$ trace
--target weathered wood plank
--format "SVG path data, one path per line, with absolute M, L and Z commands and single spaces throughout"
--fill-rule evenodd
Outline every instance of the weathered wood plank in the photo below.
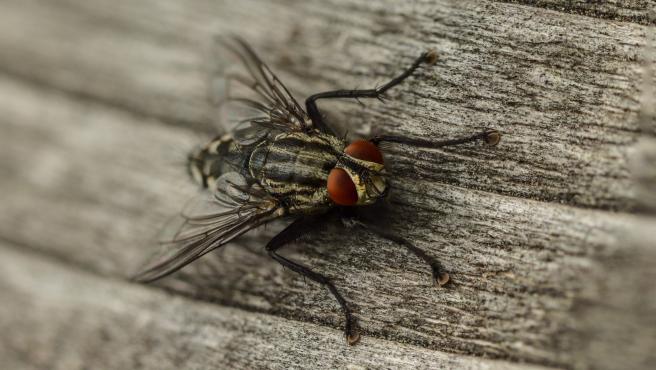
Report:
M 641 97 L 642 107 L 639 117 L 640 127 L 644 135 L 638 144 L 637 150 L 631 161 L 631 170 L 636 186 L 636 197 L 641 211 L 653 214 L 656 214 L 656 113 L 656 27 L 651 29 L 648 35 L 648 45 L 644 53 L 648 62 L 644 71 L 643 78 L 643 93 Z
M 568 316 L 573 297 L 587 284 L 588 271 L 595 268 L 597 255 L 608 253 L 617 232 L 636 220 L 629 216 L 494 195 L 426 181 L 412 181 L 409 176 L 396 181 L 396 213 L 402 221 L 394 228 L 446 262 L 456 284 L 447 290 L 432 289 L 426 267 L 396 247 L 365 234 L 349 235 L 325 233 L 307 242 L 299 258 L 334 278 L 349 300 L 353 302 L 366 334 L 453 352 L 475 354 L 551 364 L 567 363 L 572 354 L 567 348 L 568 339 L 557 335 L 569 327 Z M 193 141 L 194 134 L 188 130 L 161 125 L 110 107 L 78 101 L 56 91 L 48 91 L 4 77 L 0 89 L 6 98 L 0 106 L 0 116 L 4 117 L 1 167 L 6 176 L 0 187 L 3 198 L 0 215 L 0 235 L 65 260 L 109 276 L 126 276 L 150 250 L 152 237 L 164 222 L 166 215 L 175 213 L 194 189 L 187 184 L 183 169 L 171 164 L 176 157 L 176 146 Z M 234 246 L 163 284 L 176 291 L 207 300 L 339 327 L 342 319 L 331 298 L 322 290 L 279 268 L 265 257 Z
M 388 105 L 372 103 L 365 109 L 352 105 L 338 109 L 334 119 L 360 131 L 372 126 L 381 131 L 449 138 L 484 127 L 496 126 L 506 133 L 502 149 L 495 152 L 472 150 L 444 150 L 437 161 L 433 153 L 395 148 L 396 172 L 415 171 L 426 180 L 503 194 L 590 207 L 624 209 L 632 207 L 634 195 L 626 162 L 636 138 L 641 55 L 647 26 L 606 21 L 516 5 L 474 1 L 456 2 L 443 1 L 414 3 L 341 0 L 306 2 L 219 2 L 198 0 L 184 3 L 155 1 L 107 3 L 102 1 L 4 1 L 0 15 L 0 69 L 29 80 L 73 92 L 82 98 L 97 99 L 170 122 L 199 127 L 213 119 L 206 97 L 207 43 L 218 32 L 240 32 L 253 43 L 301 95 L 337 87 L 375 84 L 394 75 L 420 51 L 433 46 L 443 55 L 438 65 L 392 93 Z
M 0 237 L 112 280 L 95 279 L 75 297 L 75 287 L 86 272 L 63 278 L 73 305 L 57 295 L 46 309 L 33 304 L 31 327 L 39 327 L 50 308 L 63 318 L 32 337 L 19 323 L 0 321 L 6 331 L 22 333 L 7 352 L 20 363 L 26 348 L 39 348 L 48 362 L 57 350 L 42 342 L 69 329 L 71 315 L 90 315 L 72 335 L 81 344 L 92 332 L 108 330 L 124 352 L 129 337 L 111 329 L 112 320 L 96 319 L 108 307 L 105 301 L 69 312 L 99 285 L 105 297 L 115 297 L 117 287 L 134 292 L 117 298 L 139 312 L 136 318 L 122 312 L 117 330 L 131 330 L 140 317 L 154 311 L 155 335 L 139 337 L 152 345 L 157 334 L 185 333 L 180 340 L 160 342 L 154 359 L 139 357 L 150 345 L 137 345 L 133 355 L 149 369 L 176 362 L 200 367 L 220 361 L 194 342 L 199 336 L 214 343 L 252 332 L 224 321 L 210 328 L 232 328 L 228 337 L 203 335 L 215 317 L 203 310 L 233 312 L 252 324 L 254 351 L 235 363 L 262 366 L 262 358 L 253 358 L 271 338 L 290 337 L 279 356 L 300 353 L 295 333 L 305 332 L 326 350 L 325 361 L 334 361 L 350 351 L 341 345 L 337 331 L 343 320 L 327 293 L 282 270 L 255 250 L 262 240 L 251 240 L 250 248 L 233 246 L 161 284 L 168 289 L 204 300 L 318 324 L 295 323 L 301 328 L 266 330 L 290 323 L 283 319 L 179 300 L 170 311 L 161 308 L 162 294 L 115 281 L 128 275 L 148 251 L 152 237 L 195 189 L 188 182 L 180 163 L 190 146 L 201 142 L 190 128 L 201 126 L 212 117 L 205 99 L 204 45 L 216 31 L 242 30 L 298 91 L 305 93 L 359 81 L 361 85 L 387 78 L 419 51 L 435 45 L 443 57 L 439 65 L 392 94 L 391 103 L 367 107 L 339 106 L 332 117 L 365 129 L 370 126 L 417 135 L 456 135 L 493 124 L 507 133 L 500 149 L 472 148 L 437 152 L 393 147 L 388 156 L 394 175 L 395 229 L 447 264 L 456 283 L 448 289 L 431 289 L 427 268 L 394 246 L 362 233 L 344 234 L 331 229 L 304 243 L 298 258 L 334 278 L 354 306 L 369 341 L 380 344 L 345 355 L 359 360 L 388 350 L 383 338 L 420 347 L 398 347 L 442 358 L 435 350 L 581 368 L 621 364 L 648 364 L 650 342 L 640 324 L 652 322 L 653 301 L 642 299 L 638 289 L 649 293 L 648 271 L 654 259 L 649 242 L 626 240 L 625 235 L 647 235 L 655 226 L 652 218 L 602 211 L 598 209 L 629 209 L 653 188 L 652 140 L 637 144 L 639 123 L 653 137 L 653 117 L 638 113 L 645 61 L 645 33 L 655 28 L 604 21 L 521 6 L 483 2 L 444 2 L 416 3 L 333 0 L 322 2 L 272 2 L 156 1 L 107 3 L 94 0 L 82 3 L 70 1 L 5 1 L 0 7 L 0 131 Z M 2 280 L 23 282 L 0 296 L 31 296 L 23 303 L 36 302 L 41 289 L 14 268 Z M 37 261 L 18 257 L 31 273 L 48 270 Z M 627 351 L 616 350 L 632 332 L 640 345 Z M 62 369 L 87 358 L 83 352 L 62 359 Z M 203 311 L 187 333 L 183 321 L 167 321 L 191 316 Z M 606 279 L 608 270 L 616 271 L 628 285 Z M 593 337 L 614 332 L 625 325 L 617 340 Z M 388 359 L 410 367 L 403 354 Z M 644 154 L 632 166 L 629 159 L 638 149 Z M 188 346 L 201 360 L 185 360 Z M 97 360 L 101 366 L 111 352 L 103 352 Z M 20 306 L 6 306 L 13 316 Z M 90 342 L 87 353 L 99 350 Z M 471 367 L 488 365 L 473 360 Z
M 643 212 L 656 213 L 656 165 L 656 140 L 644 138 L 640 143 L 639 149 L 632 161 L 632 166 L 637 189 L 636 194 L 640 201 L 639 206 L 639 210 Z
M 18 247 L 0 243 L 0 296 L 4 302 L 0 306 L 0 329 L 4 334 L 0 340 L 0 357 L 4 369 L 63 369 L 67 370 L 97 368 L 108 369 L 214 369 L 247 368 L 251 369 L 362 368 L 428 369 L 442 368 L 475 369 L 545 369 L 537 367 L 448 354 L 374 338 L 365 338 L 362 346 L 347 348 L 341 342 L 342 332 L 320 326 L 196 302 L 114 280 L 103 279 L 76 269 L 17 251 Z
M 632 224 L 626 230 L 617 230 L 617 249 L 600 258 L 598 268 L 590 273 L 590 280 L 576 299 L 572 311 L 572 319 L 575 327 L 572 343 L 575 354 L 572 364 L 582 369 L 652 369 L 656 363 L 656 337 L 653 330 L 656 325 L 656 289 L 654 283 L 656 279 L 656 245 L 653 240 L 656 226 L 656 140 L 645 134 L 632 161 L 632 171 L 635 179 L 640 212 L 648 216 Z M 643 108 L 640 115 L 640 122 L 643 132 L 653 134 L 656 129 L 656 29 L 651 29 L 647 59 L 653 60 L 645 69 L 643 82 L 645 86 L 641 100 Z
M 656 9 L 656 1 L 652 0 L 621 0 L 599 1 L 577 0 L 499 0 L 503 2 L 516 3 L 560 11 L 561 12 L 573 13 L 593 17 L 644 24 L 656 25 L 656 15 L 653 10 Z
M 654 242 L 654 233 L 656 229 L 656 218 L 652 218 L 643 223 L 637 222 L 624 230 L 616 250 L 601 258 L 598 266 L 590 275 L 590 280 L 575 301 L 572 311 L 575 333 L 571 340 L 576 359 L 571 363 L 581 369 L 651 369 L 656 363 L 656 337 L 653 332 L 656 327 L 656 271 L 656 248 Z

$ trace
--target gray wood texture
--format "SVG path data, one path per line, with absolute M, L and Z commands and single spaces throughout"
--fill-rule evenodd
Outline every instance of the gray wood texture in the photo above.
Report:
M 286 368 L 291 367 L 524 368 L 525 364 L 563 368 L 649 368 L 653 364 L 654 282 L 655 136 L 653 2 L 608 2 L 595 7 L 574 1 L 561 12 L 557 1 L 521 2 L 533 6 L 481 1 L 370 2 L 361 0 L 287 1 L 23 1 L 4 0 L 0 6 L 0 257 L 1 357 L 9 368 Z M 363 342 L 349 349 L 341 338 L 342 316 L 327 291 L 279 267 L 262 252 L 262 244 L 276 226 L 248 236 L 154 286 L 136 286 L 125 281 L 152 248 L 160 228 L 197 190 L 187 179 L 183 164 L 187 150 L 203 142 L 215 115 L 206 95 L 212 36 L 229 31 L 244 35 L 301 100 L 310 93 L 340 87 L 372 86 L 390 78 L 426 48 L 437 48 L 441 60 L 389 94 L 387 104 L 322 103 L 331 120 L 353 137 L 383 132 L 445 139 L 493 126 L 505 133 L 500 146 L 431 150 L 393 146 L 385 153 L 392 172 L 395 230 L 444 262 L 454 282 L 442 290 L 431 286 L 428 268 L 399 247 L 363 232 L 344 233 L 334 225 L 286 252 L 331 277 L 351 303 L 363 329 Z
M 432 368 L 436 366 L 463 369 L 520 369 L 537 370 L 546 368 L 456 355 L 370 337 L 366 346 L 344 347 L 342 333 L 319 325 L 294 321 L 259 313 L 247 313 L 241 310 L 185 299 L 120 281 L 101 278 L 91 273 L 19 251 L 16 247 L 3 243 L 0 252 L 4 267 L 0 273 L 0 292 L 13 298 L 0 305 L 0 329 L 13 334 L 4 339 L 0 351 L 4 368 L 62 369 L 87 368 L 91 365 L 105 369 L 178 368 L 234 368 L 236 364 L 245 368 L 269 367 L 283 369 L 307 367 L 308 363 L 318 368 Z M 13 320 L 17 312 L 21 312 L 21 320 Z
M 600 1 L 578 0 L 569 0 L 565 1 L 559 0 L 500 0 L 504 2 L 522 4 L 556 10 L 558 11 L 614 20 L 654 25 L 656 22 L 656 17 L 654 10 L 656 3 L 652 0 L 606 0 Z

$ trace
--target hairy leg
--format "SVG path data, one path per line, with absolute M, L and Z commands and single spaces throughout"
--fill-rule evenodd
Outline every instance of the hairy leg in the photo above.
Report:
M 453 146 L 481 140 L 487 144 L 493 146 L 499 143 L 501 135 L 497 130 L 492 129 L 486 130 L 470 136 L 459 138 L 440 141 L 431 141 L 426 139 L 414 138 L 410 138 L 392 135 L 381 135 L 370 139 L 371 142 L 377 145 L 382 142 L 391 142 L 414 145 L 415 146 L 430 148 L 437 148 L 449 146 Z
M 340 305 L 345 316 L 345 334 L 349 345 L 354 345 L 359 341 L 360 337 L 356 319 L 354 318 L 346 301 L 339 292 L 333 283 L 326 277 L 301 264 L 284 257 L 277 253 L 278 249 L 304 235 L 318 223 L 323 222 L 322 217 L 304 217 L 296 220 L 273 238 L 266 246 L 266 250 L 271 257 L 282 265 L 314 281 L 327 287 Z
M 327 127 L 322 118 L 316 103 L 317 100 L 322 99 L 349 98 L 357 99 L 362 98 L 373 98 L 382 99 L 382 95 L 388 90 L 404 81 L 407 78 L 412 75 L 421 64 L 433 64 L 437 59 L 437 53 L 433 49 L 421 54 L 412 65 L 399 75 L 385 84 L 379 87 L 371 89 L 351 90 L 337 90 L 324 92 L 313 95 L 307 98 L 305 103 L 307 112 L 315 127 L 322 128 Z
M 366 229 L 375 234 L 383 238 L 394 242 L 400 244 L 427 263 L 431 268 L 434 284 L 437 286 L 444 286 L 450 281 L 450 277 L 439 260 L 427 254 L 422 250 L 418 248 L 408 240 L 375 225 L 354 219 L 349 221 L 355 225 L 356 225 Z

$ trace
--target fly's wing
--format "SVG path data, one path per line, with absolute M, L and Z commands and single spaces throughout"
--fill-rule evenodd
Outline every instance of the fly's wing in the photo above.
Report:
M 174 220 L 177 225 L 170 225 L 174 234 L 161 243 L 161 250 L 152 256 L 133 279 L 139 282 L 151 282 L 166 276 L 178 270 L 207 253 L 224 245 L 247 231 L 281 216 L 279 206 L 276 200 L 272 198 L 256 183 L 250 183 L 240 174 L 233 172 L 222 175 L 218 180 L 215 193 L 210 195 L 205 194 L 191 200 L 185 208 L 178 219 Z
M 258 142 L 272 131 L 291 131 L 306 130 L 310 128 L 311 122 L 303 108 L 294 98 L 289 91 L 245 41 L 237 37 L 217 37 L 214 58 L 217 63 L 214 73 L 216 77 L 212 79 L 211 93 L 216 103 L 220 106 L 227 121 L 233 125 L 233 137 L 241 145 L 251 145 Z M 233 56 L 235 60 L 230 63 L 229 56 Z

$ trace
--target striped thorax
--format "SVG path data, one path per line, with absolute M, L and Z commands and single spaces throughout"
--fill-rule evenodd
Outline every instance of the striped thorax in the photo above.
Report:
M 311 135 L 301 132 L 280 133 L 270 141 L 261 142 L 250 155 L 249 166 L 250 175 L 257 180 L 269 193 L 282 201 L 291 213 L 312 213 L 324 210 L 331 205 L 326 186 L 328 175 L 338 162 L 339 156 L 345 145 L 342 141 L 333 136 L 315 132 Z

